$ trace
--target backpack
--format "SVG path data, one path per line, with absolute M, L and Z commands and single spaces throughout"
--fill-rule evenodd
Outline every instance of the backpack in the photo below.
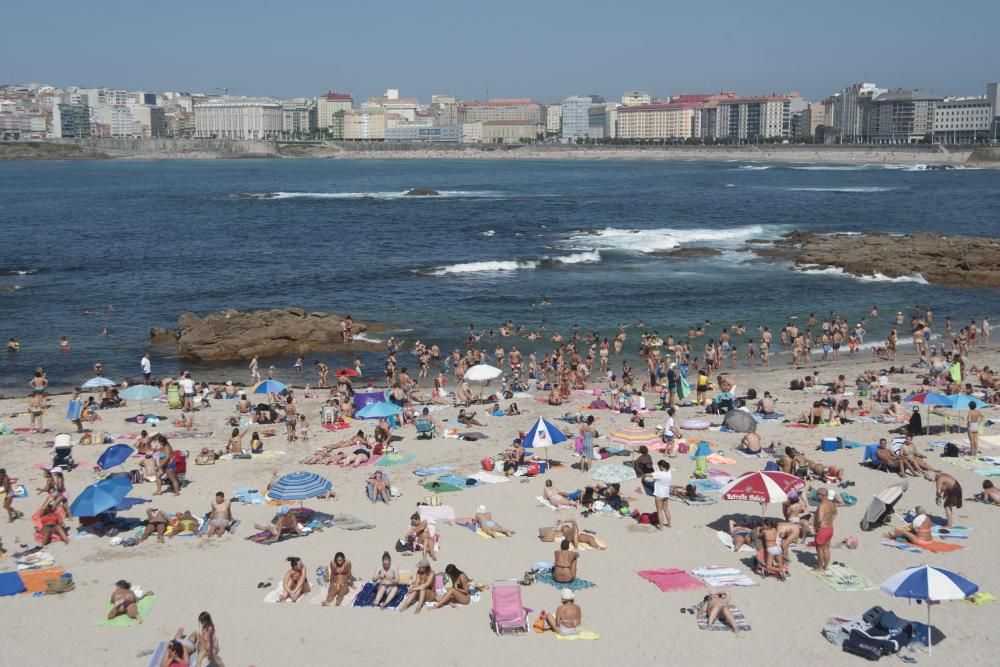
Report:
M 949 442 L 945 445 L 944 450 L 941 456 L 943 457 L 958 458 L 960 455 L 960 450 L 958 446 L 954 443 Z

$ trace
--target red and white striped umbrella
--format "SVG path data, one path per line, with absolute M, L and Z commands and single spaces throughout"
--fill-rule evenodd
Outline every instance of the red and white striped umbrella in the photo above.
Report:
M 790 492 L 801 492 L 806 486 L 805 481 L 793 475 L 777 471 L 753 471 L 745 473 L 723 487 L 720 492 L 723 499 L 755 502 L 763 504 L 784 502 Z

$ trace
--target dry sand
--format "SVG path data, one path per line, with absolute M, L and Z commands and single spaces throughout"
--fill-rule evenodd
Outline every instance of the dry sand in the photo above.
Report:
M 248 485 L 262 490 L 272 474 L 308 468 L 332 479 L 339 499 L 307 502 L 321 511 L 354 514 L 378 525 L 375 529 L 355 532 L 333 529 L 289 542 L 264 546 L 245 541 L 254 523 L 270 520 L 275 507 L 234 505 L 234 514 L 243 521 L 237 535 L 218 539 L 177 538 L 162 546 L 150 541 L 133 548 L 112 547 L 107 538 L 87 538 L 50 546 L 58 564 L 73 573 L 78 588 L 69 594 L 39 598 L 22 595 L 0 599 L 3 622 L 3 664 L 53 665 L 74 664 L 147 665 L 137 654 L 172 636 L 180 625 L 191 631 L 202 609 L 213 614 L 226 665 L 320 664 L 335 661 L 380 664 L 509 664 L 523 659 L 542 664 L 593 664 L 626 658 L 631 664 L 677 663 L 720 664 L 742 657 L 743 664 L 810 665 L 858 664 L 858 659 L 841 653 L 819 634 L 825 620 L 833 614 L 856 615 L 877 604 L 919 621 L 926 609 L 876 592 L 835 592 L 807 571 L 794 553 L 790 580 L 731 590 L 754 630 L 744 635 L 700 632 L 692 616 L 678 612 L 700 600 L 701 592 L 664 593 L 635 574 L 640 569 L 726 564 L 746 569 L 739 555 L 724 550 L 707 524 L 730 514 L 758 512 L 757 505 L 723 502 L 704 508 L 671 503 L 675 527 L 658 533 L 639 531 L 632 520 L 594 516 L 580 520 L 581 527 L 594 530 L 611 548 L 581 554 L 579 573 L 599 586 L 577 593 L 586 628 L 600 634 L 600 641 L 565 642 L 548 635 L 494 638 L 488 624 L 489 594 L 467 608 L 430 610 L 418 616 L 363 609 L 264 604 L 258 581 L 280 582 L 289 554 L 303 558 L 311 577 L 337 550 L 346 552 L 358 576 L 370 576 L 382 554 L 404 533 L 415 504 L 425 496 L 411 470 L 422 465 L 447 464 L 469 475 L 484 456 L 496 454 L 539 415 L 556 416 L 568 411 L 524 399 L 524 416 L 486 419 L 491 439 L 476 443 L 445 439 L 416 441 L 412 430 L 404 430 L 401 450 L 418 455 L 413 464 L 389 469 L 403 496 L 389 506 L 369 504 L 363 494 L 363 476 L 374 468 L 356 470 L 298 465 L 299 458 L 336 436 L 319 428 L 319 400 L 304 400 L 314 438 L 287 447 L 283 437 L 267 438 L 266 448 L 288 452 L 272 459 L 221 461 L 213 466 L 189 466 L 190 484 L 179 497 L 166 495 L 154 501 L 164 511 L 206 512 L 213 493 Z M 547 477 L 565 491 L 583 486 L 584 474 L 567 466 L 533 480 L 485 486 L 442 496 L 463 517 L 485 503 L 499 522 L 518 532 L 513 538 L 486 540 L 458 526 L 441 525 L 442 549 L 437 569 L 453 562 L 479 582 L 518 577 L 536 561 L 551 561 L 554 545 L 538 541 L 537 528 L 553 523 L 556 514 L 535 502 Z M 812 455 L 845 468 L 860 503 L 840 510 L 835 542 L 851 534 L 860 538 L 860 549 L 835 548 L 833 555 L 876 583 L 905 567 L 927 562 L 964 573 L 986 591 L 1000 593 L 1000 577 L 995 566 L 1000 533 L 991 531 L 1000 516 L 998 508 L 968 502 L 956 519 L 974 528 L 964 550 L 939 556 L 908 553 L 880 546 L 881 532 L 862 533 L 857 526 L 872 494 L 899 478 L 860 467 L 860 449 Z M 990 654 L 1000 603 L 981 607 L 946 602 L 934 610 L 935 621 L 949 638 L 934 651 L 937 661 L 972 662 Z M 30 487 L 32 496 L 15 504 L 28 515 L 37 508 L 40 472 L 31 466 L 51 459 L 43 435 L 0 437 L 0 464 Z M 158 594 L 160 601 L 140 626 L 132 629 L 97 627 L 115 580 L 122 577 Z M 735 371 L 738 386 L 772 391 L 786 415 L 797 416 L 815 396 L 787 390 L 789 378 L 805 373 L 781 362 L 777 368 Z M 820 430 L 792 429 L 770 423 L 759 428 L 764 439 L 811 449 L 824 435 L 874 443 L 890 429 L 883 425 L 852 425 Z M 193 451 L 205 444 L 221 448 L 234 404 L 220 401 L 197 414 L 198 429 L 215 433 L 210 440 L 176 440 L 173 445 Z M 884 365 L 865 355 L 831 364 L 812 364 L 826 381 L 843 371 L 851 381 L 860 369 Z M 138 411 L 134 406 L 102 412 L 95 430 L 120 435 L 139 431 L 122 420 Z M 535 611 L 555 609 L 559 591 L 538 582 L 523 589 L 524 603 Z M 933 483 L 914 478 L 899 508 L 934 505 Z M 30 524 L 23 520 L 9 525 L 4 518 L 0 531 L 6 549 L 31 540 Z M 27 426 L 27 416 L 9 417 L 26 407 L 22 399 L 0 401 L 6 424 Z M 96 478 L 87 466 L 66 475 L 71 497 Z M 57 396 L 46 423 L 57 430 L 72 428 L 63 417 L 67 396 Z M 968 498 L 983 480 L 966 469 L 940 464 L 962 482 Z M 740 438 L 738 434 L 709 432 L 707 438 L 730 453 Z M 694 462 L 683 456 L 673 460 L 675 484 L 687 479 Z M 627 419 L 603 410 L 597 425 L 603 435 Z M 652 511 L 653 499 L 634 493 L 637 483 L 623 485 L 642 511 Z M 76 447 L 76 460 L 94 463 L 102 447 Z M 763 461 L 741 460 L 725 468 L 733 474 L 762 467 Z M 979 348 L 972 357 L 975 362 L 997 364 L 998 354 Z M 893 377 L 906 391 L 913 387 L 915 375 Z M 132 495 L 149 499 L 153 485 L 141 484 Z M 569 450 L 553 450 L 552 457 L 571 464 Z M 395 558 L 402 568 L 415 569 L 415 557 Z M 0 569 L 13 569 L 10 557 L 0 560 Z M 661 420 L 663 413 L 651 413 L 649 427 Z M 684 408 L 679 417 L 694 417 L 695 408 Z M 149 504 L 124 514 L 139 516 Z M 454 417 L 451 407 L 436 416 Z M 161 405 L 156 412 L 177 416 Z M 811 551 L 800 559 L 811 565 Z

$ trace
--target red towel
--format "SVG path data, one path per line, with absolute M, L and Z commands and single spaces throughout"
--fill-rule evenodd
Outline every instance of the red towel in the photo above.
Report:
M 657 586 L 660 590 L 665 592 L 695 590 L 707 588 L 704 582 L 683 570 L 674 568 L 665 568 L 667 569 L 643 570 L 636 574 Z

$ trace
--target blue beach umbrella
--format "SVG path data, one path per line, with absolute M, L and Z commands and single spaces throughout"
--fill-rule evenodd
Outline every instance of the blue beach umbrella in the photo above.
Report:
M 81 385 L 81 389 L 90 389 L 112 387 L 116 385 L 115 381 L 99 376 L 88 380 Z
M 953 572 L 944 569 L 923 565 L 918 567 L 909 568 L 890 577 L 880 584 L 881 590 L 895 597 L 934 602 L 965 599 L 980 590 L 978 585 Z M 931 609 L 928 603 L 928 653 L 932 651 L 933 638 L 930 617 Z
M 132 484 L 125 475 L 111 475 L 111 476 L 88 486 L 76 497 L 70 507 L 71 513 L 77 517 L 93 517 L 114 508 L 121 503 L 132 489 Z
M 254 386 L 251 393 L 258 394 L 270 394 L 272 393 L 279 394 L 287 389 L 286 385 L 276 380 L 271 379 L 267 379 Z
M 356 416 L 364 419 L 389 417 L 403 412 L 402 408 L 395 404 L 390 402 L 381 401 L 368 404 L 359 410 L 356 414 Z
M 136 451 L 130 446 L 126 444 L 116 444 L 107 448 L 99 457 L 97 464 L 102 469 L 106 470 L 122 464 Z
M 139 384 L 141 385 L 133 385 L 124 390 L 119 393 L 120 397 L 126 400 L 137 400 L 139 401 L 152 400 L 160 397 L 162 393 L 158 387 L 151 385 Z
M 963 411 L 969 409 L 969 404 L 973 403 L 976 408 L 982 408 L 987 406 L 986 403 L 970 395 L 963 393 L 951 395 L 944 397 L 949 401 L 945 404 L 952 409 Z
M 559 428 L 543 418 L 539 418 L 525 436 L 522 440 L 522 446 L 526 449 L 531 449 L 539 447 L 546 447 L 566 441 L 567 437 L 561 432 Z
M 285 501 L 301 501 L 323 495 L 332 489 L 332 483 L 324 477 L 310 472 L 300 471 L 288 474 L 282 477 L 272 486 L 267 495 L 274 500 Z
M 933 392 L 925 391 L 908 395 L 903 401 L 910 403 L 918 403 L 927 406 L 946 406 L 951 404 L 948 396 Z

